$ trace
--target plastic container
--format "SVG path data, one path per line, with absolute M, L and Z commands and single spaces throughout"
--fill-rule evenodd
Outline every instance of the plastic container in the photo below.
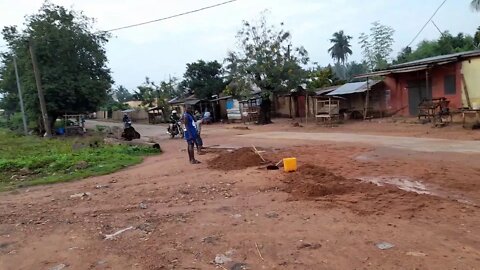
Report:
M 284 171 L 287 172 L 295 172 L 297 169 L 297 162 L 296 158 L 285 158 L 283 159 Z

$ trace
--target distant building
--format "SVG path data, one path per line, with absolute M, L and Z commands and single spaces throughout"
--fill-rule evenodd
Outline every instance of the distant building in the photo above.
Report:
M 143 107 L 142 105 L 142 101 L 127 101 L 129 102 L 125 102 L 125 104 L 129 105 L 130 108 L 138 108 Z

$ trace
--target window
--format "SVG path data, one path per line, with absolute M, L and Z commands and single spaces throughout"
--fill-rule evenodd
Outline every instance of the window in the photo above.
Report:
M 444 78 L 444 94 L 447 95 L 452 95 L 456 94 L 456 80 L 455 75 L 446 75 Z

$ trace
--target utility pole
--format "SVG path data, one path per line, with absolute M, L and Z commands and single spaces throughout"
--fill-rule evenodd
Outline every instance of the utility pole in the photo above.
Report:
M 25 135 L 28 135 L 27 121 L 25 112 L 21 88 L 19 77 L 17 64 L 16 61 L 16 56 L 13 56 L 14 67 L 15 71 L 17 86 L 20 104 L 20 105 L 22 116 L 24 131 Z
M 50 138 L 52 136 L 50 127 L 48 117 L 45 100 L 43 91 L 42 89 L 40 73 L 37 64 L 36 57 L 34 52 L 33 41 L 30 41 L 29 45 L 29 49 L 32 61 L 33 68 L 35 77 L 38 94 L 43 121 L 46 132 L 46 137 Z

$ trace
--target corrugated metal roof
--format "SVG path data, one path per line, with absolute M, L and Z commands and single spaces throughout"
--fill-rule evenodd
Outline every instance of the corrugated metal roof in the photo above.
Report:
M 430 57 L 409 62 L 390 66 L 391 67 L 381 70 L 379 70 L 368 73 L 355 76 L 357 78 L 364 78 L 374 76 L 383 76 L 388 74 L 397 73 L 411 72 L 426 69 L 432 66 L 438 65 L 442 65 L 450 63 L 459 61 L 473 57 L 480 57 L 480 50 L 475 50 L 473 51 L 461 52 L 452 54 Z
M 333 91 L 339 88 L 340 86 L 338 85 L 336 86 L 331 86 L 322 88 L 318 88 L 314 90 L 315 94 L 318 95 L 322 95 Z
M 393 70 L 387 70 L 377 71 L 366 74 L 364 74 L 356 76 L 356 78 L 364 78 L 376 76 L 384 76 L 389 74 L 404 73 L 412 72 L 417 71 L 426 70 L 428 67 L 428 65 L 420 65 L 422 66 L 409 67 L 401 68 Z
M 459 58 L 464 58 L 471 57 L 480 56 L 480 50 L 472 50 L 474 51 L 469 51 L 450 54 L 431 57 L 421 59 L 405 63 L 394 65 L 387 69 L 392 69 L 404 67 L 415 66 L 419 65 L 428 64 L 438 63 L 451 60 L 456 60 Z
M 213 102 L 214 101 L 216 101 L 228 99 L 232 98 L 232 96 L 223 96 L 225 97 L 220 97 L 215 99 L 209 100 Z
M 184 101 L 185 105 L 194 105 L 200 102 L 200 100 L 198 99 L 188 99 Z
M 335 90 L 325 95 L 331 96 L 342 95 L 356 93 L 365 92 L 367 89 L 367 81 L 362 81 L 364 82 L 357 82 L 347 83 L 341 86 Z M 368 87 L 371 87 L 370 88 L 380 82 L 381 81 L 369 81 L 368 83 Z

